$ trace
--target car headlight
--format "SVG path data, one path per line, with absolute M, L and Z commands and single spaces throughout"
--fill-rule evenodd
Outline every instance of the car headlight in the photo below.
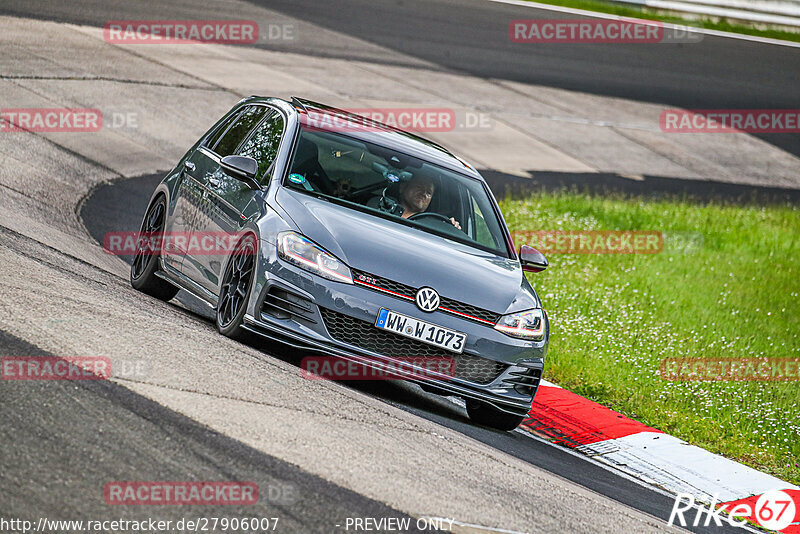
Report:
M 540 340 L 544 338 L 545 324 L 545 313 L 543 309 L 536 309 L 507 315 L 500 318 L 494 328 L 499 331 L 512 337 L 530 340 Z
M 353 284 L 352 274 L 348 266 L 326 251 L 305 237 L 295 232 L 288 231 L 279 233 L 277 237 L 277 248 L 279 257 L 304 269 L 330 280 Z

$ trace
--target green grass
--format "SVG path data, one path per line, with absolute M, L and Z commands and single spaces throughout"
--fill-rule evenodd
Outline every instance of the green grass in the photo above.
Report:
M 742 462 L 796 484 L 800 483 L 800 382 L 671 382 L 658 376 L 660 361 L 667 357 L 800 357 L 800 209 L 796 206 L 740 206 L 672 200 L 645 201 L 619 197 L 597 197 L 574 192 L 538 193 L 527 199 L 507 199 L 500 204 L 511 230 L 657 230 L 677 237 L 703 234 L 700 245 L 684 249 L 672 242 L 659 254 L 550 254 L 548 271 L 528 275 L 551 319 L 551 339 L 544 377 L 577 393 L 708 450 Z
M 730 22 L 724 19 L 714 18 L 701 18 L 695 19 L 685 18 L 671 12 L 632 5 L 627 5 L 601 0 L 530 0 L 539 3 L 612 14 L 620 16 L 653 20 L 681 25 L 769 38 L 791 41 L 800 42 L 800 28 L 797 32 L 755 24 L 749 25 L 738 21 Z

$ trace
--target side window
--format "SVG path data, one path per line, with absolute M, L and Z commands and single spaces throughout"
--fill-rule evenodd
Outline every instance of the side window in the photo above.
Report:
M 239 109 L 236 113 L 234 113 L 214 131 L 214 132 L 203 144 L 203 146 L 212 150 L 213 150 L 218 142 L 220 137 L 226 132 L 231 124 L 241 115 L 243 110 Z
M 249 106 L 237 117 L 231 126 L 227 130 L 213 149 L 220 157 L 232 155 L 240 143 L 260 120 L 266 115 L 268 108 L 261 106 Z
M 279 145 L 284 129 L 284 119 L 280 113 L 275 112 L 265 120 L 242 146 L 236 154 L 251 157 L 258 162 L 258 172 L 256 178 L 260 183 L 272 165 L 277 155 Z

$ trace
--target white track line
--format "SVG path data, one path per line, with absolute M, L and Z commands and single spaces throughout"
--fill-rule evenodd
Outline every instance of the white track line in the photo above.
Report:
M 710 502 L 716 496 L 718 502 L 730 502 L 776 489 L 800 489 L 796 486 L 772 476 L 688 443 L 668 434 L 648 432 L 641 432 L 620 438 L 607 440 L 578 447 L 577 451 L 592 456 L 597 460 L 627 472 L 675 493 L 690 491 L 699 501 Z
M 676 499 L 676 493 L 655 485 L 650 484 L 642 479 L 628 473 L 611 464 L 607 463 L 601 462 L 576 450 L 553 443 L 548 440 L 522 428 L 518 428 L 514 431 L 539 442 L 581 459 L 638 485 L 639 486 L 673 499 Z M 753 534 L 763 534 L 764 531 L 756 529 L 750 525 L 737 527 Z M 698 499 L 696 504 L 692 505 L 692 510 L 706 509 Z M 658 521 L 663 519 L 654 516 Z M 556 474 L 567 480 L 563 475 Z M 592 491 L 597 491 L 586 488 Z
M 701 503 L 707 496 L 705 492 L 688 484 L 683 486 L 673 483 L 664 485 L 664 477 L 642 476 L 643 469 L 632 469 L 623 463 L 605 457 L 602 462 L 596 458 L 598 451 L 586 449 L 594 445 L 598 446 L 603 443 L 612 443 L 617 440 L 608 440 L 574 449 L 556 444 L 521 427 L 517 427 L 514 432 L 522 435 L 573 456 L 638 485 L 672 499 L 676 499 L 677 493 L 692 490 L 695 494 L 696 504 L 692 506 L 693 510 L 705 509 Z M 446 399 L 452 403 L 463 408 L 465 404 L 462 399 L 448 396 Z M 738 528 L 755 534 L 764 534 L 762 531 L 747 525 Z M 542 385 L 553 387 L 561 387 L 552 383 L 542 380 Z M 657 434 L 661 438 L 670 438 L 681 441 L 667 434 Z M 765 477 L 774 478 L 763 473 L 756 471 L 757 474 Z M 716 456 L 703 449 L 699 449 L 710 456 Z M 755 471 L 738 463 L 745 469 Z M 721 457 L 724 461 L 736 463 Z M 565 476 L 553 473 L 567 480 Z M 725 502 L 725 499 L 719 499 L 718 502 Z M 534 467 L 536 462 L 530 462 Z M 637 463 L 642 464 L 641 459 Z M 661 519 L 652 515 L 655 519 Z M 461 526 L 473 526 L 463 524 Z M 699 447 L 689 446 L 698 449 Z
M 487 0 L 493 2 L 550 11 L 590 17 L 613 20 L 620 20 L 624 21 L 639 20 L 643 22 L 653 22 L 646 19 L 639 19 L 631 17 L 623 17 L 616 15 L 598 12 L 526 1 L 524 0 Z M 796 48 L 800 48 L 800 43 L 775 39 L 747 35 L 682 25 L 678 25 L 665 22 L 661 23 L 665 28 L 678 29 L 693 33 L 755 42 L 759 43 L 783 46 Z

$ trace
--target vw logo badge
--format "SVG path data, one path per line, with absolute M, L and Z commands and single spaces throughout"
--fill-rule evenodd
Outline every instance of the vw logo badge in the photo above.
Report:
M 433 312 L 439 307 L 440 301 L 439 294 L 434 289 L 427 287 L 423 287 L 417 291 L 415 300 L 416 304 L 422 311 L 429 312 Z

